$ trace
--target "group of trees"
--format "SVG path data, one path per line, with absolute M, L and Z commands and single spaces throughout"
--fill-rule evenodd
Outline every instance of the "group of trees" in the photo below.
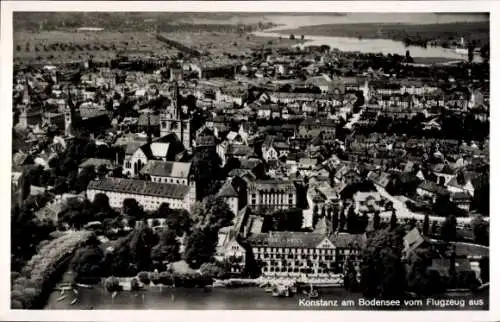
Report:
M 212 259 L 218 239 L 218 232 L 223 227 L 230 226 L 235 215 L 229 208 L 223 198 L 217 198 L 213 196 L 208 196 L 201 202 L 196 202 L 193 206 L 192 211 L 192 215 L 195 222 L 195 227 L 186 238 L 186 245 L 184 253 L 184 258 L 189 265 L 193 268 L 199 268 L 203 263 L 207 263 Z
M 86 139 L 75 139 L 68 143 L 67 148 L 51 158 L 48 162 L 49 169 L 45 169 L 41 166 L 35 166 L 28 169 L 23 174 L 23 179 L 32 185 L 45 186 L 52 186 L 55 192 L 59 194 L 71 191 L 78 193 L 85 190 L 90 181 L 107 174 L 109 169 L 104 164 L 96 168 L 92 166 L 85 167 L 78 172 L 78 167 L 84 159 L 91 158 L 102 158 L 112 160 L 116 159 L 117 154 L 123 151 L 103 145 L 96 145 L 93 141 Z
M 51 233 L 55 230 L 55 226 L 51 220 L 40 220 L 35 216 L 33 208 L 27 202 L 20 206 L 14 204 L 11 213 L 11 271 L 19 271 L 24 265 L 27 260 L 36 252 L 40 242 L 49 239 Z M 28 201 L 33 198 L 28 198 L 27 201 Z
M 303 214 L 301 209 L 295 208 L 285 210 L 280 210 L 269 213 L 264 213 L 262 214 L 264 218 L 262 229 L 263 232 L 272 231 L 301 231 L 303 222 Z
M 221 185 L 220 181 L 222 178 L 221 162 L 220 158 L 216 152 L 212 150 L 199 150 L 195 152 L 192 161 L 192 171 L 196 181 L 196 194 L 200 199 L 210 195 L 214 195 L 220 189 Z
M 405 134 L 409 136 L 433 138 L 472 140 L 477 140 L 481 141 L 488 137 L 488 122 L 482 121 L 475 118 L 473 113 L 468 113 L 464 118 L 450 113 L 443 113 L 438 121 L 441 126 L 441 130 L 425 130 L 422 122 L 426 121 L 422 114 L 417 114 L 411 118 L 407 117 L 395 117 L 380 115 L 375 121 L 358 127 L 359 134 L 381 133 L 402 135 Z
M 47 243 L 39 249 L 38 253 L 31 258 L 23 268 L 21 272 L 11 272 L 12 281 L 11 304 L 12 309 L 24 309 L 39 308 L 43 303 L 43 297 L 47 289 L 52 289 L 55 279 L 59 277 L 57 273 L 64 268 L 66 262 L 77 248 L 83 245 L 94 238 L 93 234 L 87 231 L 81 231 L 71 234 L 65 234 Z
M 399 227 L 392 230 L 386 229 L 376 231 L 369 239 L 366 246 L 361 255 L 361 263 L 360 270 L 361 274 L 360 289 L 366 297 L 381 297 L 398 298 L 405 292 L 405 270 L 404 265 L 401 260 L 402 256 L 404 229 Z

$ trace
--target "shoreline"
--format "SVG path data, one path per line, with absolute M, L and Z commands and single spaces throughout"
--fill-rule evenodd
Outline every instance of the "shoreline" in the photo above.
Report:
M 287 35 L 293 34 L 323 37 L 338 37 L 368 39 L 382 39 L 403 42 L 405 36 L 409 38 L 428 34 L 426 38 L 431 38 L 437 41 L 444 41 L 442 28 L 450 27 L 457 35 L 469 32 L 473 29 L 479 29 L 475 32 L 480 35 L 479 40 L 486 41 L 489 39 L 485 35 L 485 28 L 490 28 L 487 22 L 456 22 L 454 23 L 415 24 L 399 23 L 371 23 L 327 24 L 309 25 L 287 28 L 279 26 L 264 30 Z M 381 31 L 385 29 L 385 33 Z

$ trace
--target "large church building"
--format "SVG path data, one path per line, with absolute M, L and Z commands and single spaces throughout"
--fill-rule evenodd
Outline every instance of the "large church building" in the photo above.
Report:
M 174 132 L 179 140 L 187 150 L 191 148 L 191 141 L 193 136 L 192 134 L 191 121 L 190 117 L 183 117 L 182 108 L 179 102 L 179 89 L 177 81 L 174 81 L 172 99 L 172 103 L 165 111 L 161 113 L 160 118 L 160 134 L 162 137 Z

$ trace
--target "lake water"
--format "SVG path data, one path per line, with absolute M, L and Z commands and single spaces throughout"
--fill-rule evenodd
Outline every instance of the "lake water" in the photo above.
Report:
M 440 23 L 469 22 L 488 21 L 488 16 L 481 14 L 445 14 L 423 13 L 379 13 L 375 14 L 371 13 L 350 13 L 344 16 L 323 16 L 319 15 L 309 16 L 284 16 L 263 17 L 267 20 L 272 21 L 280 26 L 260 32 L 253 33 L 258 36 L 277 37 L 286 37 L 288 36 L 277 32 L 281 30 L 293 29 L 305 26 L 328 24 L 379 23 L 431 24 Z M 404 55 L 408 49 L 413 57 L 431 58 L 445 58 L 453 60 L 466 60 L 468 55 L 459 53 L 452 49 L 446 49 L 439 47 L 432 47 L 424 48 L 415 46 L 405 47 L 402 42 L 395 41 L 388 39 L 361 39 L 349 37 L 333 37 L 304 35 L 308 41 L 306 45 L 328 45 L 332 48 L 336 48 L 342 51 L 358 51 L 364 53 L 370 53 L 397 54 Z M 481 61 L 480 56 L 476 54 L 475 61 Z
M 121 292 L 113 299 L 102 287 L 98 286 L 93 289 L 80 289 L 80 298 L 78 303 L 74 305 L 69 305 L 73 299 L 71 295 L 62 301 L 57 302 L 60 293 L 54 292 L 50 297 L 46 309 L 53 310 L 64 309 L 87 310 L 85 309 L 104 310 L 128 309 L 137 310 L 145 309 L 154 310 L 235 310 L 345 310 L 361 310 L 374 309 L 373 307 L 347 306 L 317 306 L 313 307 L 301 305 L 300 297 L 281 298 L 273 297 L 263 289 L 253 287 L 233 289 L 219 288 L 206 292 L 201 289 L 187 289 L 183 288 L 171 289 L 163 289 L 163 291 L 146 291 L 136 296 L 130 292 Z M 361 295 L 356 293 L 351 293 L 339 288 L 320 289 L 320 299 L 341 301 L 351 299 L 357 303 Z M 488 300 L 475 295 L 475 299 L 483 299 L 484 305 L 478 305 L 474 307 L 467 306 L 461 309 L 472 309 L 479 310 L 487 308 Z M 453 297 L 459 299 L 471 299 L 472 295 L 458 295 Z M 409 309 L 415 310 L 422 309 L 421 307 L 404 307 L 405 311 Z

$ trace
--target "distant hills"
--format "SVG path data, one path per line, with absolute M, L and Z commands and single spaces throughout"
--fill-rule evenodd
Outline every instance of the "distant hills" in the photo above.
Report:
M 99 27 L 109 30 L 138 29 L 147 28 L 156 25 L 187 24 L 229 24 L 234 25 L 241 24 L 245 25 L 247 24 L 252 25 L 265 22 L 269 23 L 268 17 L 279 15 L 294 16 L 310 15 L 335 16 L 341 16 L 346 14 L 340 13 L 324 13 L 320 12 L 314 13 L 252 12 L 14 12 L 14 20 L 13 18 L 14 31 L 25 31 L 30 30 L 34 31 L 86 27 Z

